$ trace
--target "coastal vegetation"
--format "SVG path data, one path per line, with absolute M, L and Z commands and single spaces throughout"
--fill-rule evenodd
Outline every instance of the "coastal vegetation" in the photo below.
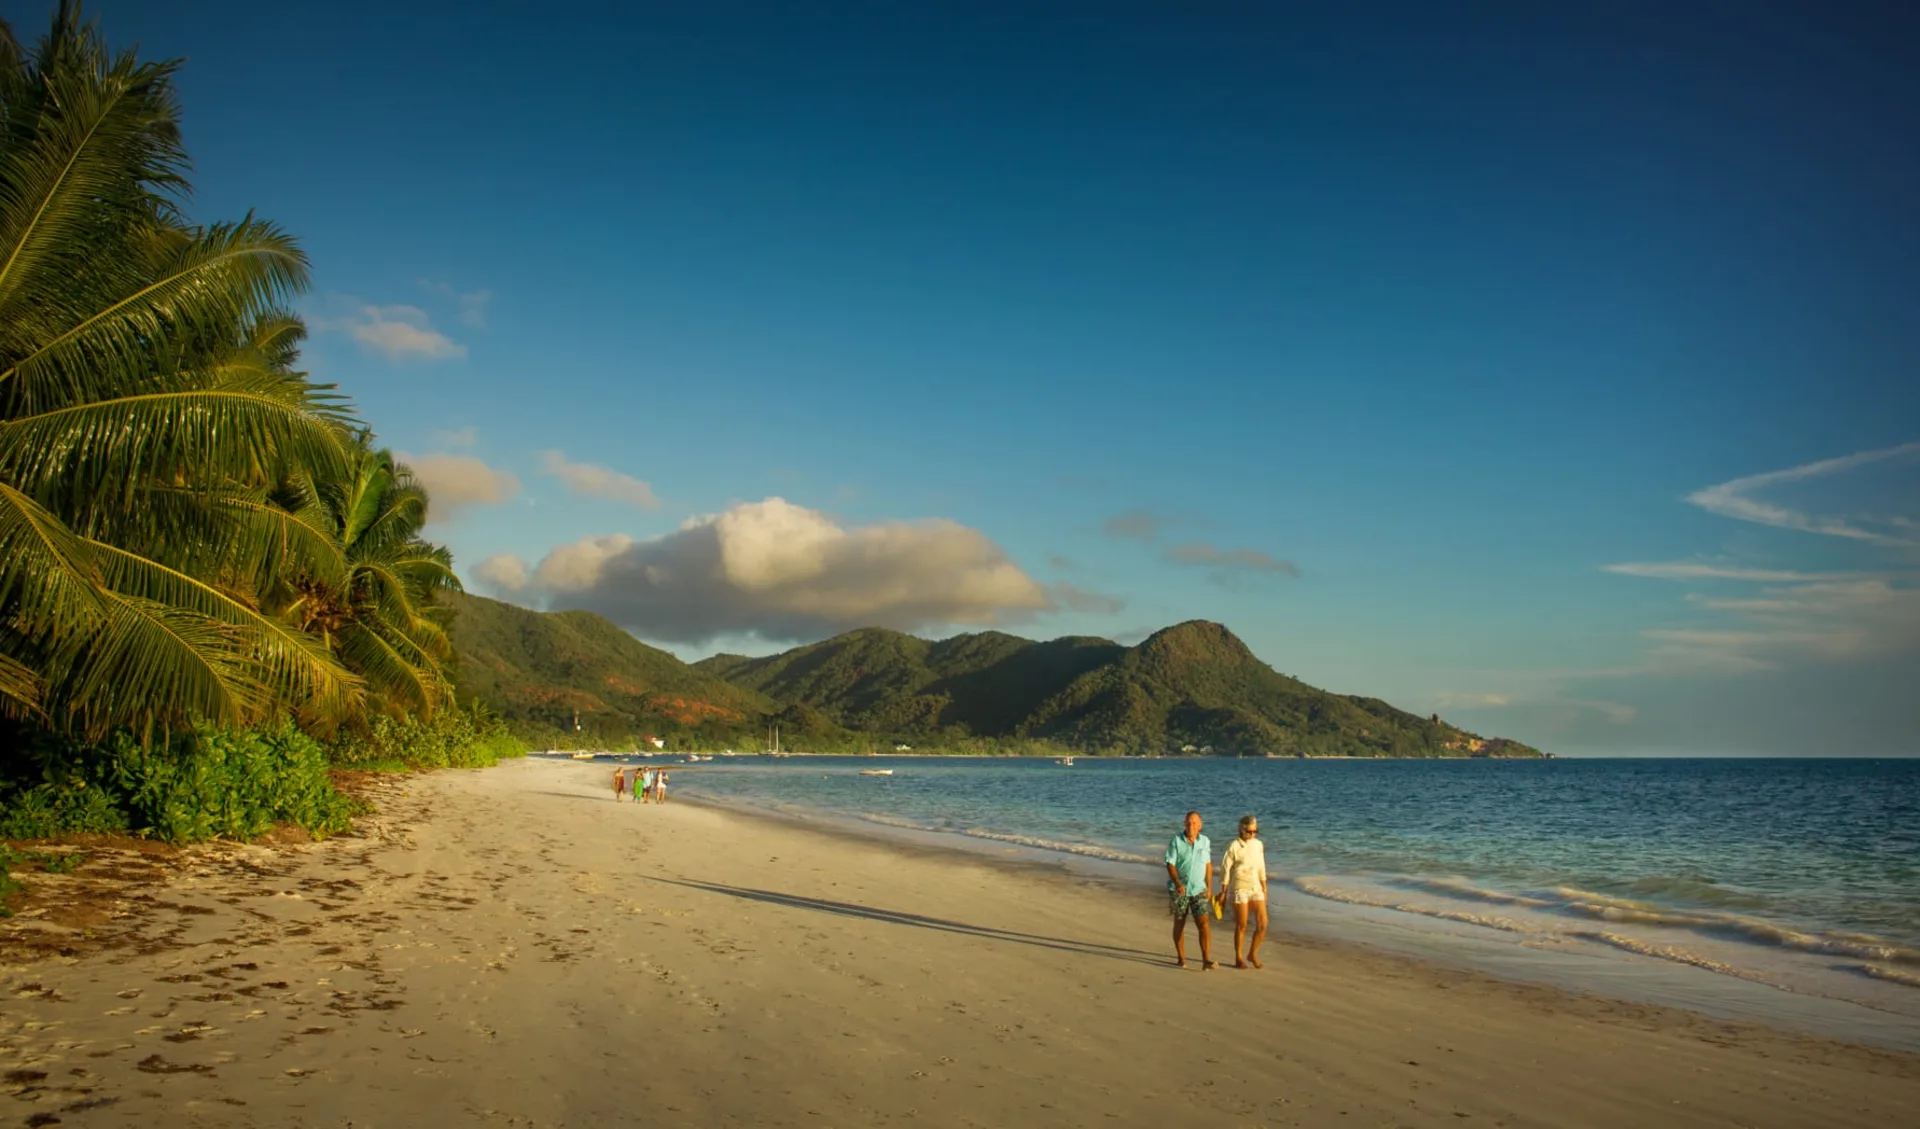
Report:
M 290 824 L 320 835 L 345 831 L 358 806 L 332 786 L 328 753 L 321 743 L 289 722 L 276 727 L 241 731 L 202 729 L 173 734 L 164 742 L 139 742 L 123 730 L 99 742 L 81 742 L 42 733 L 26 748 L 13 751 L 32 765 L 34 778 L 12 781 L 0 809 L 0 839 L 34 839 L 69 833 L 136 834 L 175 843 L 217 838 L 252 840 L 280 824 Z
M 173 841 L 253 837 L 282 822 L 321 836 L 344 829 L 354 806 L 330 782 L 330 766 L 477 763 L 513 750 L 499 723 L 454 705 L 442 594 L 459 589 L 448 552 L 420 538 L 430 500 L 334 389 L 298 369 L 304 327 L 290 305 L 308 284 L 309 263 L 292 236 L 258 217 L 198 223 L 187 216 L 188 164 L 175 83 L 179 65 L 114 51 L 72 3 L 62 3 L 40 41 L 27 47 L 0 23 L 0 839 L 69 832 L 136 833 Z

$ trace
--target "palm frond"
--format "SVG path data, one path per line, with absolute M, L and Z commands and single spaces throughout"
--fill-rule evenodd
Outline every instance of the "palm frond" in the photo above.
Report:
M 392 567 L 416 590 L 427 593 L 450 592 L 464 592 L 464 587 L 454 570 L 452 553 L 445 548 L 422 541 L 412 541 L 394 555 Z
M 361 691 L 360 680 L 337 663 L 324 645 L 198 578 L 118 548 L 95 541 L 92 546 L 107 582 L 118 592 L 196 614 L 220 625 L 249 661 L 259 666 L 259 680 L 296 708 L 327 716 L 341 716 L 354 710 Z
M 96 249 L 100 232 L 151 219 L 166 212 L 161 194 L 183 187 L 187 160 L 178 129 L 178 107 L 172 83 L 177 63 L 140 63 L 130 51 L 112 58 L 96 28 L 80 24 L 77 9 L 63 3 L 32 61 L 33 84 L 20 83 L 8 91 L 25 104 L 8 105 L 8 115 L 22 124 L 0 155 L 0 315 L 11 322 L 24 312 L 21 299 L 35 297 L 34 278 L 46 276 L 50 267 L 85 264 L 85 252 Z M 118 264 L 92 263 L 94 278 L 111 273 Z
M 264 358 L 268 365 L 280 371 L 291 371 L 293 365 L 297 363 L 299 347 L 306 337 L 306 326 L 298 316 L 287 311 L 275 309 L 263 312 L 252 321 L 243 336 L 246 349 Z
M 352 470 L 334 485 L 334 505 L 340 516 L 342 543 L 355 546 L 361 542 L 364 532 L 380 516 L 392 479 L 390 458 L 386 452 L 369 450 L 366 446 L 366 437 L 362 435 Z
M 251 565 L 262 578 L 304 576 L 335 587 L 346 586 L 348 563 L 330 527 L 326 510 L 315 501 L 289 506 L 276 505 L 257 492 L 216 497 L 210 505 L 229 519 L 227 548 L 234 566 Z
M 91 630 L 106 609 L 95 560 L 86 541 L 74 535 L 57 517 L 24 494 L 0 480 L 0 608 L 5 610 L 14 630 L 30 640 L 57 634 L 79 635 Z
M 99 500 L 122 501 L 151 481 L 270 482 L 286 459 L 320 465 L 343 458 L 338 430 L 314 414 L 299 388 L 274 378 L 250 387 L 238 382 L 219 388 L 137 393 L 0 420 L 0 475 L 38 498 L 58 490 Z
M 94 737 L 115 726 L 182 725 L 201 719 L 240 725 L 267 715 L 274 697 L 229 626 L 160 601 L 109 593 L 109 611 L 74 662 L 64 706 L 69 722 Z
M 401 633 L 378 625 L 357 625 L 342 636 L 341 647 L 343 656 L 358 669 L 365 671 L 370 684 L 379 687 L 382 694 L 412 709 L 429 714 L 451 701 L 451 688 L 440 672 L 437 664 Z
M 14 357 L 0 372 L 0 390 L 17 411 L 32 412 L 81 400 L 101 399 L 151 362 L 155 345 L 177 339 L 218 339 L 306 287 L 308 262 L 293 240 L 273 225 L 250 218 L 237 224 L 214 225 L 162 255 L 165 261 L 136 287 L 88 307 L 53 311 L 32 320 L 30 340 L 5 343 Z M 0 310 L 7 310 L 4 293 L 0 293 Z
M 0 652 L 0 715 L 14 718 L 43 716 L 41 702 L 45 687 L 41 676 L 28 665 Z

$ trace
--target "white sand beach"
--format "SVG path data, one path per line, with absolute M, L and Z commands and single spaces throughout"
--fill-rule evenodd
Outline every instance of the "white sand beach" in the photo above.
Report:
M 614 804 L 603 767 L 527 760 L 492 769 L 397 778 L 355 836 L 310 846 L 201 848 L 150 862 L 101 850 L 73 876 L 34 876 L 41 910 L 0 925 L 0 1124 L 118 1126 L 1064 1125 L 1382 1126 L 1885 1126 L 1920 1123 L 1920 1058 L 1560 992 L 1289 935 L 1279 919 L 1263 972 L 1172 968 L 1162 902 L 1048 870 L 888 846 L 696 806 Z M 120 886 L 144 865 L 160 877 Z

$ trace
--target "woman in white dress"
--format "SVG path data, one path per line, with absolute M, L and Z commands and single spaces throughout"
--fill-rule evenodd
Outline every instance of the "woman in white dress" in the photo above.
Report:
M 1234 967 L 1244 969 L 1250 964 L 1254 969 L 1263 967 L 1257 955 L 1268 927 L 1267 878 L 1263 843 L 1257 838 L 1258 824 L 1254 816 L 1246 815 L 1239 820 L 1237 837 L 1226 849 L 1222 865 L 1222 899 L 1231 902 L 1234 916 Z M 1254 924 L 1252 939 L 1242 960 L 1242 943 L 1251 917 Z

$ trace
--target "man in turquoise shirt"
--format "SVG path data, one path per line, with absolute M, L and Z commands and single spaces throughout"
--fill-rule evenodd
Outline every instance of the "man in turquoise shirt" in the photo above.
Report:
M 1174 836 L 1169 843 L 1164 858 L 1169 876 L 1170 910 L 1173 916 L 1173 938 L 1178 966 L 1187 967 L 1184 944 L 1186 920 L 1191 917 L 1197 925 L 1204 971 L 1216 968 L 1216 962 L 1210 958 L 1210 935 L 1209 912 L 1211 907 L 1213 870 L 1210 840 L 1201 833 L 1202 818 L 1196 810 L 1186 814 L 1183 832 Z

